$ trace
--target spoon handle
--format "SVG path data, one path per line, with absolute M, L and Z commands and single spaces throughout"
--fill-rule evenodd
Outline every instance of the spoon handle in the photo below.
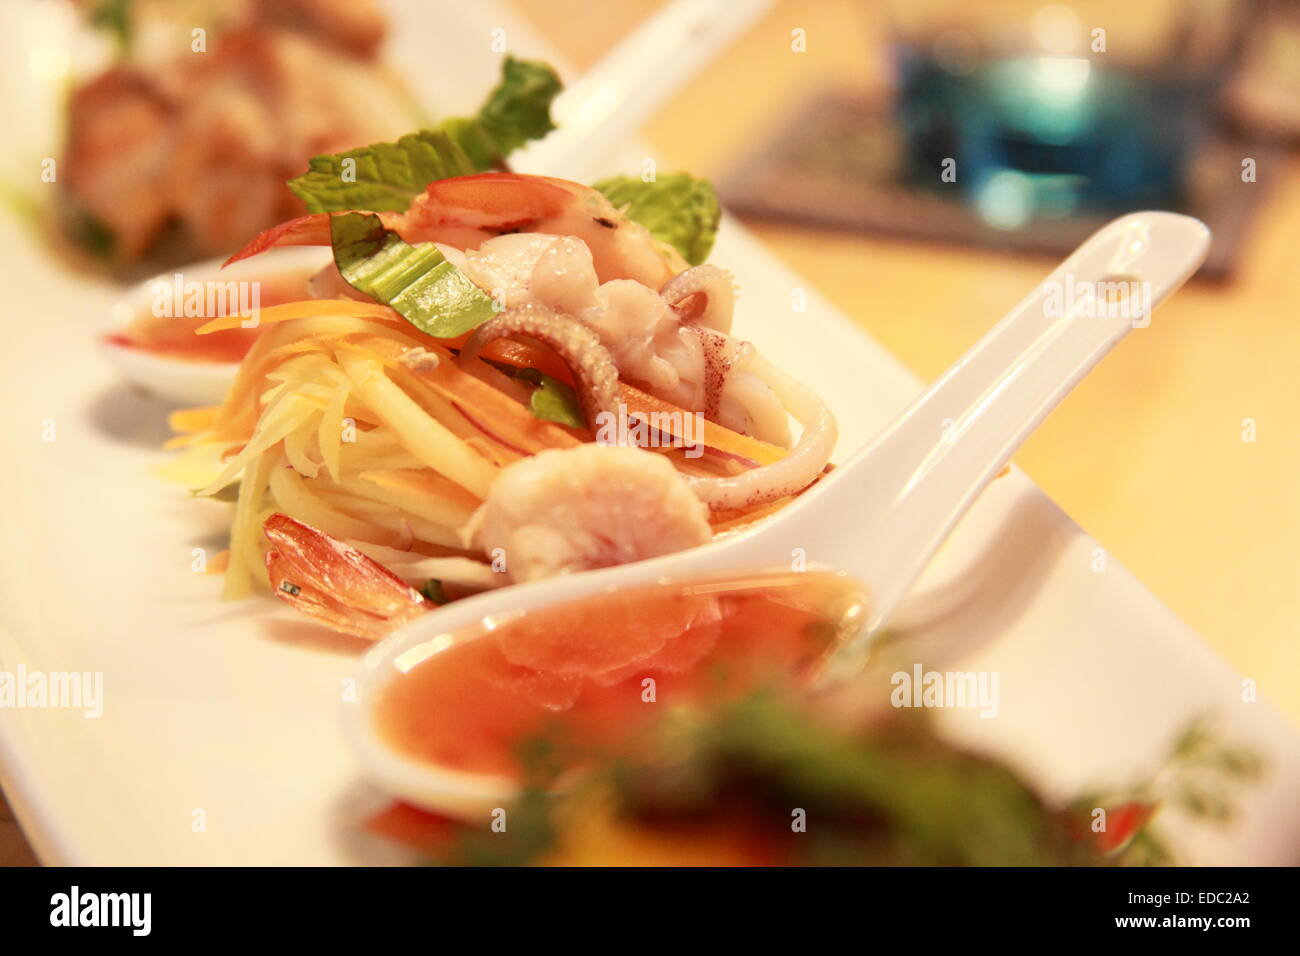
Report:
M 605 171 L 603 165 L 610 150 L 625 145 L 653 113 L 694 78 L 771 7 L 772 0 L 674 0 L 649 17 L 560 95 L 553 109 L 559 129 L 516 153 L 511 160 L 513 167 L 526 172 L 558 176 L 583 182 Z
M 788 548 L 804 546 L 808 560 L 846 570 L 870 587 L 873 598 L 866 634 L 878 628 L 888 617 L 967 508 L 1050 411 L 1131 330 L 1149 325 L 1151 311 L 1188 279 L 1202 263 L 1209 248 L 1209 230 L 1195 218 L 1165 212 L 1140 212 L 1117 218 L 1090 237 L 879 436 L 824 482 L 825 486 L 795 504 L 783 525 L 785 542 L 771 542 L 788 561 Z M 799 529 L 822 528 L 818 540 L 795 541 Z M 827 528 L 854 529 L 852 534 L 825 534 Z

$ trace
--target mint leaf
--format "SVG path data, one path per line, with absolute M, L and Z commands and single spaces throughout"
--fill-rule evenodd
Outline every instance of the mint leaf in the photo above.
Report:
M 647 183 L 638 178 L 625 176 L 614 177 L 597 182 L 594 187 L 627 217 L 646 227 L 654 237 L 676 248 L 691 265 L 698 265 L 705 261 L 715 240 L 720 217 L 720 206 L 711 184 L 684 173 L 673 173 Z
M 372 211 L 405 211 L 416 196 L 423 192 L 429 183 L 440 179 L 472 174 L 478 170 L 465 153 L 445 132 L 425 129 L 402 137 L 395 143 L 378 143 L 337 154 L 317 156 L 310 160 L 308 173 L 288 181 L 287 186 L 314 213 L 362 209 Z
M 550 105 L 562 88 L 562 84 L 554 70 L 548 64 L 507 57 L 502 68 L 502 78 L 479 111 L 478 122 L 493 143 L 500 157 L 504 157 L 530 140 L 541 138 L 555 128 L 550 116 Z
M 331 216 L 331 236 L 335 262 L 343 278 L 353 287 L 374 299 L 391 307 L 419 329 L 437 338 L 452 338 L 471 330 L 496 315 L 494 302 L 444 257 L 433 243 L 409 244 L 384 227 L 378 216 L 368 213 L 350 212 Z
M 119 56 L 126 57 L 131 51 L 134 39 L 134 25 L 131 8 L 131 0 L 100 0 L 88 9 L 88 20 L 92 27 L 106 31 L 113 37 Z
M 500 166 L 502 157 L 499 153 L 496 145 L 477 118 L 467 117 L 456 117 L 444 120 L 438 127 L 465 155 L 475 172 L 489 171 Z
M 572 387 L 554 378 L 534 369 L 522 369 L 515 374 L 517 378 L 536 383 L 538 387 L 533 392 L 530 399 L 530 408 L 537 418 L 577 428 L 586 427 L 576 392 Z
M 549 113 L 551 103 L 562 87 L 557 74 L 546 64 L 507 57 L 502 68 L 502 78 L 476 116 L 446 119 L 435 129 L 426 129 L 401 137 L 396 143 L 378 143 L 337 154 L 317 156 L 310 160 L 308 172 L 287 182 L 288 187 L 314 213 L 359 209 L 371 211 L 405 211 L 413 200 L 433 181 L 499 168 L 507 155 L 531 139 L 542 136 L 554 128 Z
M 502 77 L 475 117 L 462 117 L 445 120 L 439 128 L 462 149 L 479 171 L 501 168 L 507 156 L 530 140 L 543 137 L 556 127 L 550 117 L 550 105 L 562 88 L 558 75 L 548 64 L 507 57 L 502 66 Z

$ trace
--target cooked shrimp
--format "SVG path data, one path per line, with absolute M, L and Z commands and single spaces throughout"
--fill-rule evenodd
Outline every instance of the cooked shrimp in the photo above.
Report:
M 395 88 L 388 77 L 367 63 L 325 52 L 318 44 L 296 32 L 243 27 L 224 33 L 188 80 L 190 90 L 175 118 L 174 147 L 163 189 L 184 227 L 210 251 L 228 251 L 268 224 L 296 214 L 303 206 L 284 186 L 284 181 L 299 172 L 306 156 L 348 148 L 375 136 L 384 137 L 407 121 L 400 111 L 375 107 L 391 99 Z
M 686 549 L 712 540 L 706 509 L 667 458 L 643 449 L 587 444 L 568 449 L 545 451 L 512 464 L 501 472 L 475 519 L 472 534 L 475 544 L 493 557 L 504 557 L 507 575 L 516 582 L 626 563 Z
M 769 385 L 747 368 L 745 360 L 753 346 L 725 334 L 732 322 L 734 287 L 730 274 L 715 266 L 696 266 L 675 276 L 658 292 L 634 280 L 618 279 L 600 283 L 590 251 L 580 238 L 530 233 L 496 237 L 469 251 L 440 245 L 448 259 L 507 309 L 544 309 L 567 321 L 576 320 L 596 332 L 603 350 L 611 357 L 619 375 L 679 407 L 698 411 L 728 427 L 787 448 L 791 441 L 786 412 Z
M 505 313 L 482 325 L 465 345 L 460 360 L 469 367 L 489 342 L 507 336 L 534 338 L 556 350 L 573 371 L 585 420 L 591 426 L 597 413 L 612 410 L 621 378 L 679 407 L 698 412 L 726 427 L 787 448 L 791 443 L 789 413 L 802 425 L 802 433 L 790 454 L 779 462 L 735 475 L 690 478 L 690 488 L 713 510 L 741 510 L 798 493 L 823 473 L 836 438 L 834 419 L 816 395 L 763 361 L 749 344 L 729 336 L 735 290 L 729 274 L 714 266 L 700 266 L 663 277 L 667 260 L 654 256 L 655 269 L 641 255 L 656 248 L 647 233 L 637 240 L 639 225 L 590 217 L 604 200 L 593 190 L 560 180 L 505 174 L 488 174 L 434 182 L 406 213 L 380 215 L 409 241 L 435 242 L 454 266 L 505 306 Z M 329 218 L 323 215 L 290 222 L 261 236 L 235 258 L 242 258 L 277 244 L 329 242 Z M 492 369 L 480 367 L 476 372 L 509 393 L 519 388 Z M 609 235 L 623 229 L 621 245 Z
M 173 106 L 169 98 L 140 72 L 128 67 L 115 67 L 72 92 L 69 103 L 67 185 L 82 206 L 115 236 L 115 254 L 128 260 L 141 254 L 167 222 L 170 212 L 167 200 L 156 184 L 168 166 L 173 143 L 170 125 L 173 121 Z
M 378 639 L 434 606 L 400 578 L 352 546 L 288 516 L 277 512 L 267 518 L 262 529 L 271 546 L 264 559 L 274 594 L 304 614 L 339 631 L 368 639 Z
M 625 218 L 596 189 L 562 179 L 509 173 L 486 173 L 434 181 L 404 212 L 379 212 L 383 223 L 410 243 L 435 242 L 459 249 L 477 249 L 490 239 L 509 233 L 525 232 L 577 237 L 587 245 L 600 281 L 628 277 L 656 289 L 687 267 L 677 251 L 657 240 L 641 225 Z M 259 234 L 229 261 L 234 262 L 280 245 L 330 245 L 329 214 L 320 213 L 294 219 Z
M 610 353 L 619 374 L 647 385 L 652 391 L 664 397 L 676 390 L 683 377 L 672 359 L 685 366 L 687 380 L 699 381 L 702 365 L 698 347 L 693 350 L 689 341 L 679 340 L 680 318 L 653 289 L 632 279 L 614 279 L 601 284 L 592 254 L 586 243 L 577 237 L 526 233 L 491 238 L 476 249 L 461 251 L 444 249 L 450 260 L 476 284 L 508 308 L 540 308 L 572 318 L 597 333 L 601 345 Z M 686 388 L 689 397 L 695 397 L 691 388 Z
M 411 123 L 408 101 L 394 79 L 366 59 L 382 36 L 383 22 L 371 3 L 345 0 L 267 0 L 249 8 L 215 38 L 211 51 L 199 56 L 190 53 L 158 63 L 117 65 L 73 91 L 69 104 L 66 182 L 77 203 L 113 233 L 115 258 L 125 262 L 147 253 L 170 223 L 182 225 L 194 253 L 229 252 L 251 233 L 301 211 L 302 206 L 282 185 L 313 156 L 391 137 Z
M 297 30 L 362 58 L 372 58 L 377 54 L 386 32 L 384 17 L 377 7 L 368 0 L 257 0 L 251 11 L 258 21 L 270 26 Z

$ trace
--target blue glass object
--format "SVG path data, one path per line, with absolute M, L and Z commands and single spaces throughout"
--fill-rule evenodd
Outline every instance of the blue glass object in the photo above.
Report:
M 1207 133 L 1210 84 L 1193 74 L 1165 75 L 1131 74 L 1103 66 L 1102 57 L 1019 56 L 983 62 L 960 74 L 948 71 L 922 48 L 903 43 L 893 47 L 899 85 L 896 114 L 903 136 L 903 176 L 916 187 L 957 193 L 991 225 L 1009 230 L 1034 219 L 1155 206 L 1178 207 L 1189 160 Z M 945 159 L 956 159 L 956 182 L 944 183 L 939 175 Z

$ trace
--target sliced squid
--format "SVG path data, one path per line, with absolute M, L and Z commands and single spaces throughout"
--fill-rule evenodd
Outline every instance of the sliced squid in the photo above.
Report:
M 480 326 L 467 341 L 462 352 L 462 361 L 473 363 L 483 348 L 495 339 L 515 335 L 525 335 L 546 344 L 565 360 L 578 382 L 578 392 L 584 418 L 589 427 L 595 427 L 601 414 L 616 414 L 619 397 L 618 371 L 610 355 L 594 331 L 570 318 L 539 306 L 524 306 L 510 310 Z
M 553 346 L 574 371 L 588 424 L 596 412 L 610 410 L 617 397 L 618 376 L 638 383 L 657 396 L 732 429 L 787 448 L 791 446 L 790 414 L 799 422 L 802 431 L 789 456 L 775 464 L 724 477 L 691 477 L 691 487 L 714 510 L 745 509 L 797 493 L 823 473 L 838 435 L 833 416 L 812 390 L 785 375 L 757 354 L 752 345 L 727 334 L 731 321 L 734 286 L 729 272 L 706 265 L 684 271 L 656 291 L 634 280 L 618 279 L 599 284 L 590 252 L 578 238 L 521 234 L 490 239 L 478 249 L 459 254 L 469 278 L 509 306 L 506 314 L 483 325 L 468 342 L 465 353 L 472 360 L 489 340 L 522 333 Z M 584 329 L 594 331 L 598 347 L 577 334 Z
M 705 264 L 688 269 L 669 280 L 660 290 L 661 297 L 670 305 L 681 312 L 691 324 L 725 334 L 730 334 L 734 309 L 735 289 L 733 277 L 729 272 L 713 265 Z
M 788 455 L 775 463 L 747 470 L 733 476 L 715 477 L 687 476 L 692 491 L 713 510 L 745 509 L 801 492 L 822 474 L 834 449 L 837 438 L 837 428 L 833 415 L 813 390 L 787 375 L 756 355 L 746 358 L 750 370 L 770 386 L 773 392 L 802 428 L 798 441 Z

